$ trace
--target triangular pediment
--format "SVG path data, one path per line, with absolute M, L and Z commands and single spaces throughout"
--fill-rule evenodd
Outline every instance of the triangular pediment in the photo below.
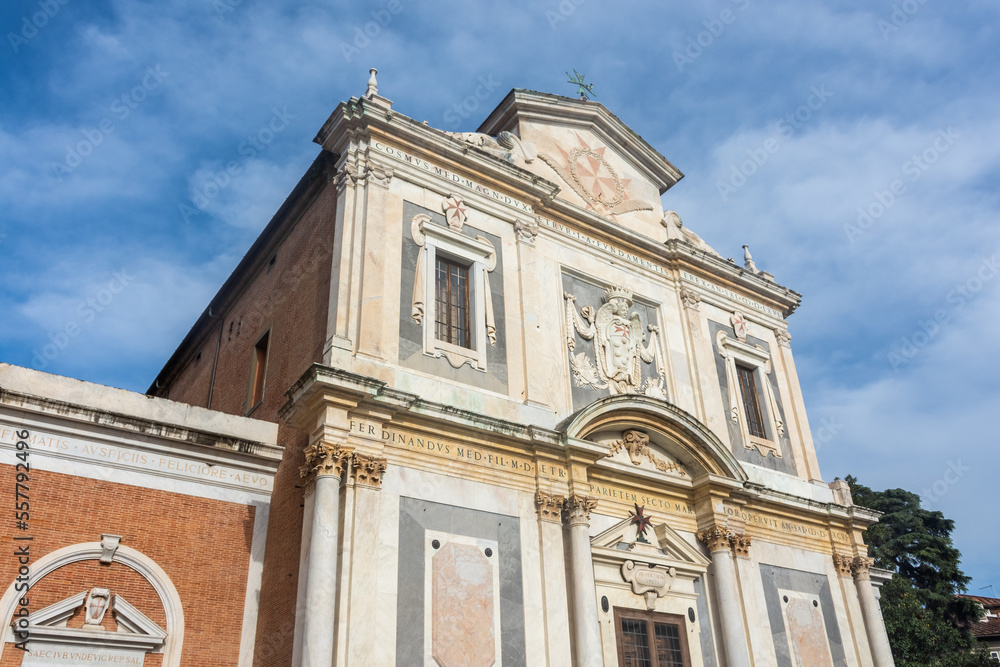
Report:
M 560 186 L 559 198 L 650 237 L 663 237 L 661 195 L 684 176 L 678 169 L 600 103 L 523 90 L 513 90 L 481 126 L 479 131 L 494 136 L 506 130 L 518 136 L 535 156 L 523 167 Z
M 111 613 L 118 626 L 118 631 L 109 631 L 100 626 L 73 628 L 67 627 L 67 622 L 87 601 L 88 591 L 83 591 L 31 614 L 28 628 L 31 640 L 65 645 L 98 646 L 121 650 L 132 650 L 144 652 L 156 650 L 162 646 L 167 636 L 167 632 L 121 596 L 115 594 L 112 608 L 106 613 Z
M 636 527 L 630 519 L 624 519 L 591 539 L 591 546 L 596 558 L 599 554 L 603 559 L 633 560 L 668 566 L 687 571 L 704 571 L 710 562 L 701 552 L 665 523 L 655 524 L 646 531 L 645 542 L 638 539 Z

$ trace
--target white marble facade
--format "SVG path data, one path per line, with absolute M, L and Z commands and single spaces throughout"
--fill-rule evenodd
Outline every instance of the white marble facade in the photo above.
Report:
M 822 481 L 792 355 L 787 321 L 801 297 L 752 265 L 727 262 L 661 204 L 661 196 L 684 175 L 599 103 L 513 90 L 475 134 L 444 133 L 404 116 L 372 84 L 367 94 L 338 106 L 315 141 L 338 159 L 336 230 L 325 358 L 294 386 L 283 415 L 312 436 L 303 473 L 307 486 L 294 665 L 434 665 L 476 665 L 627 665 L 646 640 L 657 664 L 704 666 L 890 665 L 860 532 L 877 518 Z M 444 342 L 434 329 L 435 259 L 448 257 L 469 271 L 469 342 Z

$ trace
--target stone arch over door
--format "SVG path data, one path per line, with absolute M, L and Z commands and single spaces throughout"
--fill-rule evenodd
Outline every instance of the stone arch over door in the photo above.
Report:
M 119 545 L 114 551 L 112 562 L 119 563 L 137 572 L 154 588 L 165 611 L 167 636 L 162 649 L 163 667 L 180 667 L 184 630 L 184 617 L 181 601 L 176 588 L 167 573 L 152 559 L 135 549 Z M 46 576 L 64 566 L 81 561 L 100 560 L 105 551 L 101 541 L 68 546 L 49 553 L 32 563 L 29 578 L 29 590 Z M 5 633 L 0 642 L 0 659 L 7 647 L 11 631 L 10 625 L 20 594 L 14 588 L 16 582 L 11 582 L 0 601 L 0 613 Z
M 725 444 L 703 424 L 692 415 L 664 401 L 640 395 L 623 394 L 600 399 L 584 408 L 563 422 L 560 429 L 568 438 L 585 440 L 600 432 L 614 429 L 633 428 L 661 434 L 665 437 L 658 443 L 690 471 L 692 478 L 707 474 L 728 478 L 743 483 L 748 478 L 740 463 Z

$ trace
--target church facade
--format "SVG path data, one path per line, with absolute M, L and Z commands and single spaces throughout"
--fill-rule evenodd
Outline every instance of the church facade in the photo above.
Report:
M 340 104 L 316 135 L 321 153 L 153 382 L 149 395 L 276 425 L 281 459 L 273 478 L 252 649 L 213 663 L 263 667 L 531 665 L 701 667 L 892 666 L 877 596 L 882 574 L 871 569 L 861 533 L 878 515 L 853 504 L 846 483 L 821 479 L 786 325 L 801 296 L 756 267 L 748 251 L 741 265 L 721 256 L 660 202 L 684 174 L 599 103 L 513 89 L 475 133 L 443 132 L 401 114 L 378 92 L 374 69 L 365 95 Z

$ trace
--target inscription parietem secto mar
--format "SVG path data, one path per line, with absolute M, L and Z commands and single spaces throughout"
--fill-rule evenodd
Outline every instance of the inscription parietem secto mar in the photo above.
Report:
M 538 463 L 528 458 L 493 452 L 487 449 L 429 437 L 425 435 L 394 429 L 384 429 L 366 422 L 350 420 L 350 432 L 373 438 L 379 438 L 387 444 L 400 448 L 421 451 L 437 456 L 474 465 L 532 477 L 539 476 L 566 480 L 568 476 L 565 467 L 548 463 Z

